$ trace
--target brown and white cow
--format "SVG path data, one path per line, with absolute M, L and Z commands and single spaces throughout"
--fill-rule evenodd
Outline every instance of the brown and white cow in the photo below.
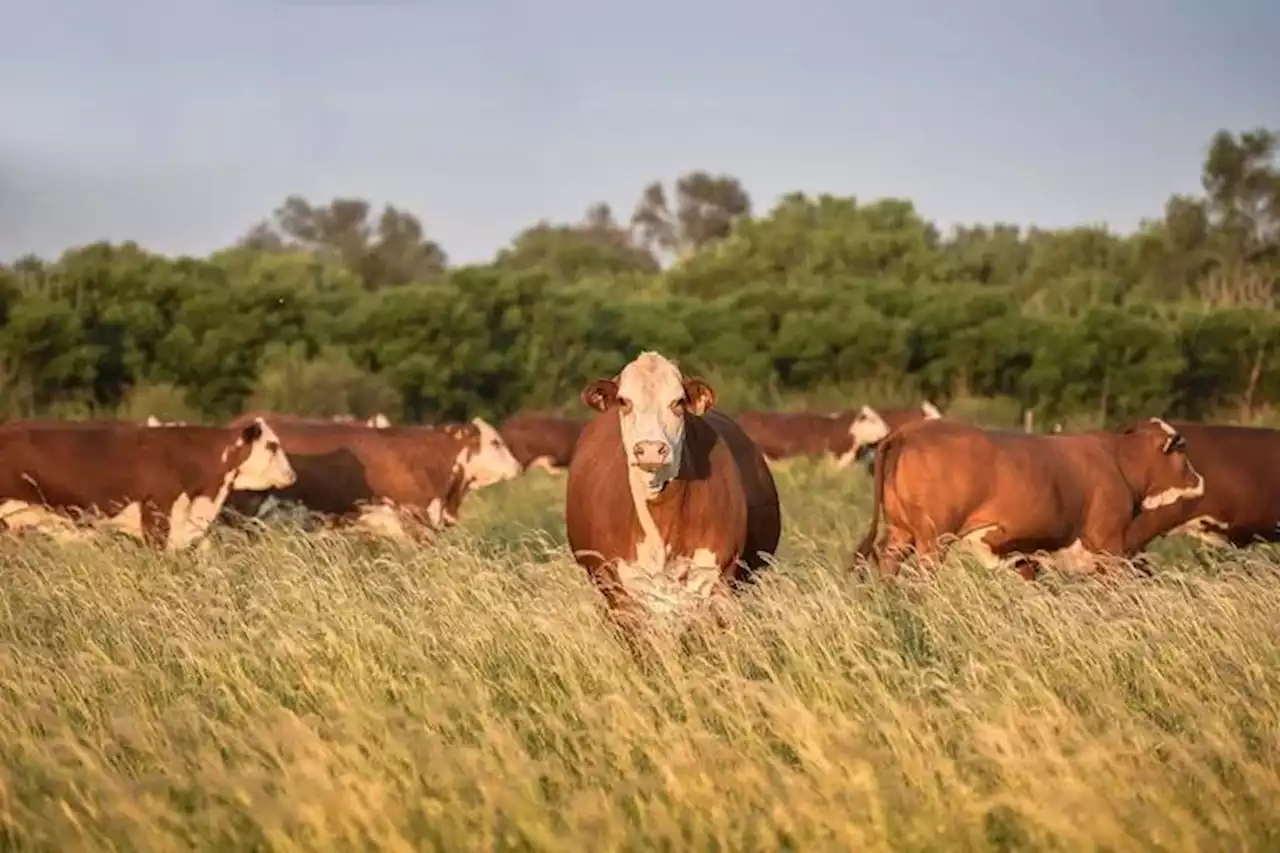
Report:
M 342 525 L 351 525 L 396 538 L 426 539 L 432 530 L 455 524 L 463 498 L 480 483 L 490 484 L 518 476 L 520 468 L 503 443 L 493 444 L 493 437 L 473 423 L 456 423 L 433 427 L 408 426 L 373 429 L 358 423 L 282 422 L 276 428 L 291 447 L 291 457 L 298 475 L 296 484 L 273 492 L 268 500 L 236 499 L 230 508 L 246 516 L 262 515 L 271 502 L 295 502 Z
M 777 549 L 781 528 L 778 493 L 764 456 L 734 420 L 714 410 L 714 388 L 699 378 L 685 378 L 677 366 L 657 352 L 643 352 L 613 378 L 591 381 L 580 394 L 584 404 L 599 413 L 583 430 L 568 471 L 565 511 L 568 543 L 576 559 L 602 594 L 610 612 L 629 637 L 649 616 L 682 617 L 708 605 L 717 613 L 731 590 L 749 579 Z
M 838 467 L 844 467 L 851 460 L 855 444 L 850 430 L 856 415 L 851 412 L 828 414 L 808 412 L 777 412 L 746 410 L 738 413 L 736 420 L 740 427 L 757 446 L 768 460 L 774 461 L 796 456 L 830 456 Z
M 908 424 L 926 420 L 937 420 L 943 417 L 939 409 L 931 402 L 926 399 L 919 407 L 899 408 L 874 408 L 868 405 L 862 406 L 855 415 L 849 429 L 852 440 L 852 448 L 843 462 L 846 466 L 850 460 L 861 457 L 874 448 L 891 432 Z
M 931 556 L 942 549 L 940 537 L 953 536 L 970 545 L 989 566 L 1011 555 L 1026 578 L 1035 574 L 1028 556 L 1040 551 L 1054 552 L 1072 567 L 1095 567 L 1098 555 L 1130 556 L 1127 534 L 1139 514 L 1204 494 L 1205 479 L 1183 452 L 1184 438 L 1167 422 L 1153 417 L 1115 432 L 1104 431 L 1046 436 L 984 429 L 952 420 L 927 420 L 901 427 L 883 440 L 875 458 L 873 512 L 869 530 L 855 554 L 881 564 L 884 574 L 894 574 L 901 551 L 913 547 L 920 556 Z M 879 515 L 883 508 L 888 534 L 883 555 L 877 544 Z
M 577 441 L 586 424 L 586 419 L 572 419 L 551 415 L 528 412 L 516 414 L 504 422 L 498 430 L 510 450 L 526 471 L 540 468 L 551 473 L 558 473 L 569 465 Z
M 1186 455 L 1206 480 L 1204 494 L 1145 513 L 1136 520 L 1128 532 L 1128 547 L 1139 552 L 1162 535 L 1188 535 L 1215 547 L 1243 547 L 1258 542 L 1280 542 L 1280 430 L 1261 427 L 1202 423 L 1175 420 L 1169 422 L 1187 440 Z
M 237 429 L 197 426 L 176 426 L 158 429 L 126 422 L 70 423 L 52 421 L 10 426 L 0 432 L 0 512 L 8 529 L 45 526 L 51 522 L 65 530 L 53 513 L 99 513 L 108 516 L 108 523 L 155 545 L 163 540 L 169 550 L 183 549 L 201 541 L 229 495 L 239 491 L 260 491 L 292 484 L 296 475 L 276 433 L 260 420 Z

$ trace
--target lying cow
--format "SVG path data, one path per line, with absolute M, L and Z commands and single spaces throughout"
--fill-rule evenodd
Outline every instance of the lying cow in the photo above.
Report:
M 1205 478 L 1206 485 L 1202 495 L 1162 507 L 1138 517 L 1128 532 L 1127 546 L 1139 552 L 1161 535 L 1188 535 L 1216 547 L 1243 547 L 1256 542 L 1280 542 L 1280 430 L 1270 428 L 1171 421 L 1172 426 L 1187 440 L 1186 455 Z
M 0 514 L 7 529 L 52 525 L 65 531 L 70 524 L 49 512 L 106 514 L 109 523 L 154 545 L 162 541 L 173 551 L 201 541 L 229 495 L 242 491 L 259 491 L 291 485 L 297 477 L 276 433 L 260 419 L 237 429 L 197 426 L 176 426 L 158 429 L 125 422 L 83 423 L 46 422 L 12 425 L 0 431 Z
M 705 604 L 717 611 L 732 589 L 751 577 L 777 549 L 781 527 L 778 493 L 764 456 L 731 418 L 712 410 L 716 392 L 702 379 L 684 377 L 675 364 L 656 352 L 643 352 L 614 378 L 592 381 L 580 394 L 584 405 L 600 413 L 584 428 L 568 471 L 565 511 L 568 543 L 575 557 L 603 596 L 608 609 L 630 640 L 646 616 L 684 615 Z
M 875 460 L 873 513 L 869 530 L 855 554 L 881 564 L 885 574 L 895 574 L 899 552 L 911 546 L 923 557 L 941 550 L 940 537 L 950 535 L 972 545 L 988 566 L 1011 554 L 1025 577 L 1034 577 L 1034 567 L 1024 557 L 1038 551 L 1061 552 L 1070 561 L 1095 566 L 1098 555 L 1128 556 L 1127 533 L 1139 514 L 1204 495 L 1205 480 L 1183 452 L 1184 438 L 1165 421 L 1154 418 L 1133 424 L 1117 433 L 1104 431 L 1046 436 L 988 430 L 949 420 L 924 420 L 891 433 L 882 443 Z M 879 515 L 883 507 L 888 534 L 883 555 L 877 544 Z
M 573 419 L 534 413 L 518 413 L 501 424 L 499 431 L 510 450 L 526 471 L 540 468 L 551 473 L 558 473 L 569 465 L 577 441 L 586 424 L 585 420 Z
M 276 428 L 291 446 L 291 457 L 298 474 L 296 484 L 270 494 L 271 503 L 294 502 L 343 526 L 355 526 L 395 538 L 428 539 L 431 531 L 456 523 L 461 502 L 472 489 L 518 476 L 521 467 L 499 439 L 496 444 L 475 424 L 451 424 L 440 427 L 390 427 L 375 429 L 353 423 L 282 423 Z M 266 501 L 241 498 L 231 503 L 234 511 L 247 516 L 262 516 L 270 505 Z

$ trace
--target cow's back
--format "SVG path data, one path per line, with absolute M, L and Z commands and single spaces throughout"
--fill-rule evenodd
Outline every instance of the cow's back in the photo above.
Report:
M 725 414 L 713 410 L 703 415 L 703 421 L 712 427 L 727 446 L 738 471 L 747 508 L 747 524 L 746 539 L 742 558 L 749 570 L 744 576 L 765 564 L 761 553 L 772 555 L 776 552 L 781 536 L 780 500 L 774 479 L 764 456 L 760 449 L 739 424 Z

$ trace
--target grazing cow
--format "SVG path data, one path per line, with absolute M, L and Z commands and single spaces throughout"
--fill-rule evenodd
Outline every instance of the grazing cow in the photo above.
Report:
M 538 468 L 557 474 L 569 465 L 577 441 L 587 421 L 581 419 L 573 419 L 534 413 L 518 413 L 501 424 L 499 431 L 512 453 L 526 471 Z
M 397 538 L 428 539 L 430 530 L 454 524 L 463 498 L 480 483 L 487 485 L 519 475 L 520 466 L 500 439 L 496 442 L 474 423 L 447 424 L 440 427 L 390 427 L 375 429 L 356 423 L 281 423 L 276 428 L 290 445 L 298 482 L 269 496 L 270 502 L 295 502 L 342 525 L 352 525 Z M 232 510 L 245 515 L 262 515 L 269 500 L 238 499 L 232 502 Z
M 584 405 L 600 413 L 583 430 L 568 471 L 565 512 L 568 542 L 576 560 L 587 572 L 629 640 L 647 616 L 682 616 L 705 604 L 720 616 L 729 591 L 750 578 L 777 549 L 781 527 L 779 497 L 765 458 L 736 422 L 713 409 L 715 390 L 700 378 L 685 378 L 675 364 L 656 352 L 643 352 L 614 378 L 591 381 L 580 394 Z
M 183 549 L 202 540 L 229 495 L 238 491 L 259 491 L 293 484 L 296 476 L 276 433 L 260 419 L 237 429 L 196 426 L 179 426 L 157 429 L 125 422 L 76 424 L 57 422 L 31 423 L 0 429 L 0 498 L 6 529 L 50 524 L 66 529 L 67 522 L 58 523 L 52 512 L 105 513 L 109 522 L 153 545 L 163 540 L 169 550 Z
M 148 415 L 144 426 L 152 427 L 186 426 L 187 422 L 181 420 L 173 421 L 162 421 L 154 415 Z
M 853 439 L 853 447 L 848 456 L 849 459 L 863 457 L 875 448 L 889 433 L 906 425 L 924 420 L 937 420 L 943 417 L 939 409 L 931 402 L 926 400 L 919 407 L 878 409 L 865 405 L 858 411 L 849 429 Z
M 1171 504 L 1141 515 L 1129 530 L 1126 544 L 1135 551 L 1142 551 L 1155 539 L 1163 535 L 1187 535 L 1216 547 L 1243 547 L 1256 542 L 1280 542 L 1280 430 L 1258 427 L 1198 423 L 1187 421 L 1169 421 L 1187 441 L 1186 455 L 1205 478 L 1205 490 L 1201 496 Z
M 919 555 L 931 555 L 941 549 L 940 537 L 951 535 L 973 546 L 986 563 L 993 565 L 1008 555 L 1019 555 L 1015 561 L 1025 577 L 1034 577 L 1034 566 L 1024 557 L 1038 551 L 1059 552 L 1072 563 L 1096 565 L 1096 555 L 1129 556 L 1126 535 L 1138 514 L 1203 495 L 1206 481 L 1183 452 L 1184 438 L 1167 422 L 1153 417 L 1116 432 L 1101 431 L 1047 436 L 988 430 L 949 420 L 925 420 L 894 431 L 882 443 L 875 460 L 873 513 L 869 530 L 855 554 L 881 562 L 876 540 L 881 507 L 888 527 L 884 574 L 896 573 L 898 551 L 913 546 Z
M 748 410 L 739 413 L 736 419 L 741 428 L 758 447 L 766 458 L 771 461 L 802 455 L 820 456 L 829 454 L 835 461 L 836 467 L 843 468 L 852 460 L 855 443 L 851 430 L 855 417 L 853 412 L 826 414 L 806 412 L 775 412 Z

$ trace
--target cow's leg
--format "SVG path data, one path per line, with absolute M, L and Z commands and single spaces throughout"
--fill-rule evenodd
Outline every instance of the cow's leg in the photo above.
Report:
M 884 545 L 877 556 L 876 560 L 878 564 L 879 574 L 882 579 L 894 577 L 899 573 L 901 561 L 907 554 L 914 550 L 919 554 L 919 544 L 910 530 L 895 524 L 889 524 Z

